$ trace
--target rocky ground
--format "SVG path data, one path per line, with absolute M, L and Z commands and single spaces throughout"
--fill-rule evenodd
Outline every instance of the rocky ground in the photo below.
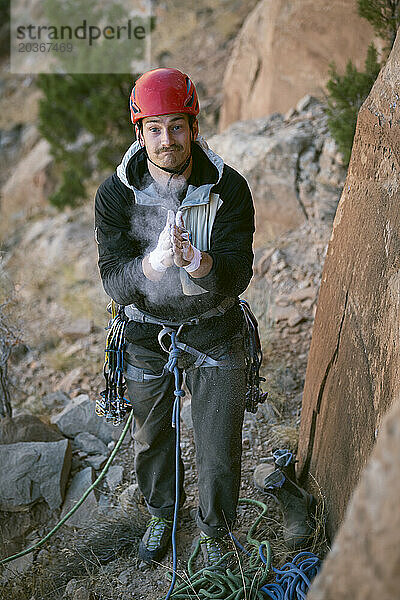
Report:
M 243 469 L 241 497 L 259 499 L 269 504 L 268 517 L 262 521 L 259 536 L 269 538 L 274 544 L 274 564 L 281 564 L 288 554 L 282 542 L 282 516 L 276 502 L 255 489 L 252 475 L 256 465 L 271 458 L 273 449 L 285 447 L 296 450 L 303 383 L 322 263 L 326 247 L 328 230 L 307 222 L 301 228 L 256 251 L 255 276 L 246 295 L 259 319 L 264 351 L 263 375 L 267 378 L 264 388 L 269 392 L 268 402 L 260 407 L 256 416 L 247 412 L 243 432 Z M 63 578 L 58 591 L 48 582 L 55 580 L 53 559 L 58 564 L 60 557 L 65 557 L 64 568 L 85 547 L 81 537 L 89 535 L 86 525 L 95 513 L 101 520 L 121 505 L 132 507 L 131 495 L 135 488 L 132 441 L 128 440 L 115 458 L 113 476 L 105 483 L 100 485 L 77 530 L 66 526 L 44 549 L 25 559 L 20 567 L 25 574 L 15 574 L 4 587 L 5 597 L 17 600 L 46 598 L 122 600 L 132 597 L 139 600 L 162 598 L 169 586 L 165 576 L 171 563 L 171 552 L 160 567 L 142 572 L 135 558 L 136 530 L 131 531 L 132 554 L 125 558 L 117 558 L 106 565 L 96 565 L 95 557 L 66 582 Z M 19 346 L 14 350 L 12 372 L 15 413 L 29 412 L 44 418 L 56 415 L 73 399 L 78 402 L 89 397 L 93 410 L 96 396 L 102 388 L 101 364 L 103 355 L 104 331 L 87 317 L 64 328 L 61 342 L 52 347 L 54 332 L 42 331 L 43 345 Z M 186 402 L 183 410 L 182 453 L 186 469 L 186 504 L 182 512 L 178 540 L 179 572 L 183 573 L 197 533 L 193 518 L 197 495 L 195 461 L 189 411 Z M 76 435 L 73 443 L 72 476 L 92 468 L 98 473 L 115 442 L 111 442 L 102 459 L 78 444 Z M 253 508 L 240 507 L 236 533 L 242 541 L 257 512 Z M 41 537 L 50 526 L 35 528 L 32 522 L 24 544 L 31 543 Z M 140 506 L 133 509 L 139 531 L 143 528 L 146 516 Z M 49 523 L 55 523 L 60 513 L 55 511 Z M 68 551 L 75 546 L 79 547 L 75 554 L 68 557 Z M 33 339 L 40 339 L 40 331 L 33 330 Z
M 260 499 L 268 503 L 268 516 L 261 521 L 259 536 L 273 541 L 274 565 L 282 564 L 288 552 L 282 543 L 282 516 L 276 502 L 256 490 L 252 481 L 255 465 L 271 459 L 272 450 L 285 447 L 296 452 L 303 386 L 321 273 L 333 216 L 345 173 L 326 127 L 326 119 L 320 104 L 309 96 L 285 116 L 277 115 L 235 126 L 211 140 L 211 146 L 245 174 L 253 191 L 257 212 L 254 279 L 243 297 L 248 299 L 259 321 L 264 353 L 262 372 L 269 398 L 256 415 L 246 414 L 243 432 L 243 464 L 241 497 Z M 14 300 L 9 306 L 9 315 L 22 340 L 12 350 L 10 369 L 14 415 L 31 414 L 46 422 L 55 422 L 71 443 L 72 459 L 65 504 L 49 512 L 44 502 L 35 500 L 32 508 L 12 513 L 5 506 L 0 516 L 4 537 L 13 543 L 5 545 L 7 555 L 41 538 L 98 475 L 114 445 L 118 431 L 106 436 L 98 432 L 100 418 L 94 415 L 94 401 L 103 387 L 102 368 L 108 300 L 100 286 L 92 230 L 92 206 L 86 206 L 59 214 L 43 205 L 4 240 L 1 267 L 5 290 L 14 290 Z M 132 440 L 128 440 L 118 453 L 109 474 L 84 503 L 80 517 L 61 530 L 42 550 L 11 564 L 4 577 L 3 596 L 15 600 L 64 599 L 79 600 L 155 599 L 164 597 L 169 586 L 165 576 L 171 564 L 171 553 L 158 568 L 142 572 L 135 558 L 135 549 L 146 520 L 135 492 Z M 179 573 L 183 573 L 197 533 L 193 518 L 197 497 L 195 461 L 190 420 L 190 404 L 183 405 L 182 452 L 186 468 L 186 503 L 182 512 L 178 539 Z M 108 552 L 103 540 L 113 539 L 114 551 L 122 539 L 128 539 L 130 550 L 126 559 L 113 553 L 105 565 L 87 551 L 89 537 L 95 535 L 94 545 Z M 253 508 L 240 506 L 236 533 L 242 541 L 257 514 Z M 62 415 L 72 408 L 79 425 L 74 429 L 64 424 Z M 135 516 L 127 528 L 126 513 L 119 513 L 115 522 L 116 508 L 128 505 Z M 105 533 L 100 524 L 109 514 L 114 520 Z M 63 460 L 69 462 L 64 448 Z

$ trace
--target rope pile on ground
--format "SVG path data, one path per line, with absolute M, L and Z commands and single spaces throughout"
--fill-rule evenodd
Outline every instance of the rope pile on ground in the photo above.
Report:
M 185 578 L 178 574 L 183 581 L 176 585 L 174 590 L 169 597 L 175 600 L 187 600 L 192 598 L 198 600 L 265 600 L 269 598 L 273 600 L 304 600 L 311 581 L 318 571 L 320 564 L 319 558 L 312 553 L 302 552 L 295 557 L 292 563 L 287 563 L 280 569 L 271 568 L 271 549 L 268 540 L 258 540 L 254 537 L 255 532 L 268 510 L 264 503 L 253 499 L 239 499 L 240 504 L 252 505 L 260 509 L 260 513 L 248 532 L 247 542 L 252 551 L 247 550 L 231 535 L 235 549 L 227 553 L 219 562 L 226 562 L 236 558 L 238 566 L 222 570 L 206 568 L 194 571 L 195 562 L 200 550 L 200 540 L 188 562 L 188 574 Z M 268 583 L 272 570 L 276 575 L 275 583 Z M 240 556 L 244 557 L 243 563 Z
M 288 562 L 280 569 L 272 567 L 273 572 L 276 574 L 275 582 L 262 587 L 261 590 L 272 600 L 304 600 L 306 596 L 312 581 L 318 572 L 321 565 L 320 559 L 314 554 L 310 552 L 301 552 L 294 558 L 292 562 Z

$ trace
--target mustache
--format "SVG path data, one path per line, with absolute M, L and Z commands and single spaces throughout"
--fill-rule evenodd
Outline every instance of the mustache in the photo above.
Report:
M 158 155 L 166 152 L 172 150 L 176 150 L 178 151 L 183 150 L 183 146 L 178 144 L 173 144 L 173 145 L 166 147 L 157 149 L 155 152 L 156 155 Z

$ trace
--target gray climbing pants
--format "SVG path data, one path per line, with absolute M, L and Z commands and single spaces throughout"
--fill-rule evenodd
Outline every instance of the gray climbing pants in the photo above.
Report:
M 178 360 L 178 366 L 184 371 L 186 384 L 192 396 L 191 405 L 198 478 L 199 503 L 197 521 L 199 528 L 209 536 L 218 537 L 223 536 L 234 523 L 239 492 L 241 469 L 241 435 L 245 403 L 245 354 L 242 337 L 215 347 L 206 354 L 217 360 L 224 360 L 225 366 L 194 366 L 195 358 L 185 352 Z M 175 432 L 171 425 L 174 396 L 174 374 L 168 374 L 156 379 L 144 380 L 142 374 L 161 374 L 167 356 L 128 342 L 124 359 L 135 367 L 135 380 L 126 378 L 129 397 L 132 403 L 135 422 L 133 434 L 135 442 L 135 465 L 138 485 L 145 498 L 150 515 L 172 519 L 175 500 Z M 181 499 L 183 496 L 184 470 L 180 464 Z

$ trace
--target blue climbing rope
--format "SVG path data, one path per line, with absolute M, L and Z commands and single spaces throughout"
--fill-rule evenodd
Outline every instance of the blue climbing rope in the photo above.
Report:
M 321 564 L 320 558 L 310 552 L 300 552 L 292 561 L 287 563 L 280 569 L 272 568 L 276 576 L 275 583 L 267 584 L 259 588 L 259 593 L 261 592 L 272 600 L 305 600 L 311 581 L 316 576 Z M 170 336 L 171 344 L 168 350 L 169 354 L 167 362 L 164 368 L 164 372 L 174 373 L 175 387 L 174 393 L 175 397 L 172 416 L 172 425 L 175 429 L 176 433 L 175 459 L 176 463 L 175 490 L 175 501 L 172 534 L 172 541 L 173 563 L 171 585 L 164 600 L 170 600 L 176 584 L 177 568 L 177 557 L 176 536 L 180 496 L 180 398 L 186 394 L 181 388 L 180 372 L 177 364 L 181 351 L 176 344 L 176 339 L 179 334 L 180 330 L 176 331 L 170 328 L 166 328 L 160 333 L 159 342 L 166 333 Z M 258 548 L 259 557 L 268 571 L 271 559 L 268 542 L 261 542 Z M 250 553 L 231 535 L 233 541 L 240 550 L 249 555 Z M 162 348 L 166 350 L 165 346 L 160 341 Z M 212 577 L 220 576 L 213 572 Z M 267 556 L 263 553 L 267 550 Z
M 176 470 L 175 481 L 175 500 L 173 524 L 171 537 L 172 543 L 173 560 L 172 579 L 169 590 L 164 600 L 169 599 L 173 591 L 176 582 L 177 560 L 176 533 L 177 529 L 179 505 L 180 501 L 180 444 L 180 398 L 184 396 L 185 392 L 181 388 L 180 373 L 177 364 L 181 351 L 176 345 L 176 341 L 177 331 L 170 331 L 171 343 L 168 360 L 163 370 L 173 373 L 175 381 L 175 388 L 174 392 L 175 398 L 173 408 L 172 421 L 172 425 L 175 429 L 176 442 L 175 451 Z
M 288 562 L 279 569 L 272 567 L 273 572 L 276 574 L 275 583 L 265 585 L 260 589 L 272 600 L 305 600 L 312 580 L 317 574 L 321 565 L 320 559 L 314 554 L 310 552 L 301 552 L 294 558 L 292 562 Z M 260 546 L 259 553 L 261 560 L 266 564 L 266 557 L 263 555 L 262 546 Z

